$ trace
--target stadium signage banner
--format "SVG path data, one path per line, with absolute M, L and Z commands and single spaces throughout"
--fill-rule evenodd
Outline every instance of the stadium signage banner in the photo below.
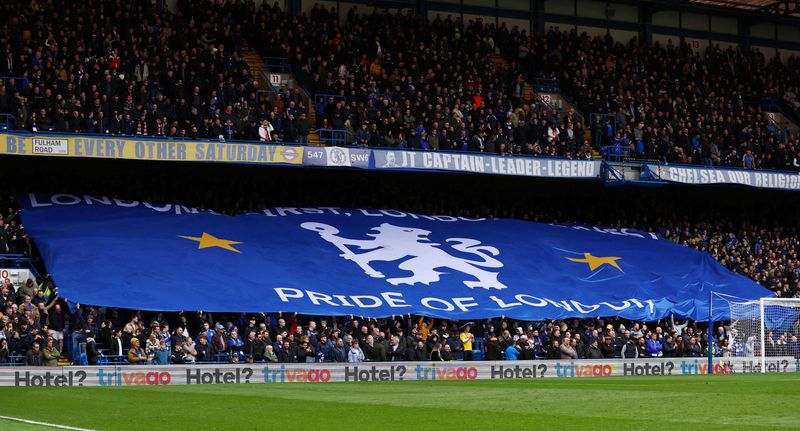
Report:
M 52 155 L 69 155 L 69 144 L 67 139 L 39 138 L 34 138 L 32 141 L 32 148 L 33 154 Z
M 451 171 L 460 172 L 539 177 L 599 179 L 601 162 L 596 160 L 575 160 L 548 158 L 521 157 L 517 156 L 513 157 L 475 153 L 408 151 L 374 149 L 373 153 L 374 157 L 374 167 L 378 169 Z
M 286 164 L 299 165 L 303 163 L 303 147 L 275 145 L 216 142 L 161 140 L 145 138 L 100 137 L 78 136 L 60 137 L 56 136 L 11 134 L 0 134 L 0 154 L 15 155 L 37 155 L 96 158 L 160 161 L 183 161 L 270 164 Z
M 688 184 L 730 184 L 743 185 L 760 188 L 800 190 L 800 172 L 796 173 L 746 170 L 717 169 L 681 166 L 667 166 L 647 164 L 646 168 L 651 178 L 664 181 Z
M 2 268 L 0 271 L 0 282 L 8 280 L 16 286 L 20 286 L 24 284 L 28 279 L 36 279 L 30 271 L 29 269 L 19 268 Z
M 631 360 L 616 359 L 602 360 L 456 362 L 416 362 L 332 364 L 328 363 L 213 365 L 126 366 L 58 367 L 3 367 L 0 371 L 0 386 L 133 386 L 190 385 L 270 383 L 309 383 L 423 380 L 430 381 L 563 378 L 600 378 L 617 376 L 708 375 L 708 365 L 705 358 L 688 358 L 660 359 L 654 358 Z M 713 374 L 761 373 L 761 367 L 759 358 L 714 358 Z M 771 373 L 800 372 L 800 360 L 793 357 L 773 357 L 766 360 L 766 371 Z
M 82 304 L 167 311 L 198 310 L 229 312 L 285 311 L 316 315 L 349 315 L 380 317 L 411 313 L 459 320 L 506 316 L 526 320 L 559 319 L 571 317 L 618 316 L 633 320 L 653 321 L 671 315 L 698 320 L 707 319 L 709 290 L 752 300 L 771 295 L 770 291 L 718 264 L 712 256 L 674 243 L 654 233 L 579 225 L 551 225 L 512 219 L 469 219 L 461 217 L 422 215 L 400 211 L 348 208 L 268 208 L 259 212 L 230 217 L 195 208 L 82 195 L 27 195 L 16 199 L 24 209 L 26 230 L 35 240 L 64 297 Z M 714 307 L 715 319 L 728 320 L 728 307 Z M 214 295 L 198 294 L 197 286 L 206 286 L 213 279 Z
M 304 164 L 312 166 L 327 166 L 354 167 L 367 169 L 369 166 L 371 151 L 366 149 L 362 149 L 335 147 L 305 147 L 304 150 Z

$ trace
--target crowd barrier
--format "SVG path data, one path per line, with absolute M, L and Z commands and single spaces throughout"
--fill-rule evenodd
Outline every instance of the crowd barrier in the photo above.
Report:
M 699 375 L 708 374 L 708 365 L 705 358 L 678 358 L 625 360 L 496 361 L 478 362 L 415 362 L 331 364 L 325 363 L 212 365 L 52 367 L 21 367 L 0 369 L 0 386 L 107 386 L 240 384 L 263 383 L 289 383 L 304 382 L 311 383 L 424 380 L 429 381 L 527 379 L 556 378 L 598 378 L 621 376 Z M 713 374 L 761 373 L 759 358 L 714 358 Z M 800 359 L 792 357 L 771 357 L 766 362 L 766 373 L 800 372 Z
M 470 152 L 427 151 L 375 148 L 301 146 L 297 144 L 188 140 L 134 136 L 110 136 L 49 133 L 16 133 L 0 133 L 0 154 L 31 156 L 42 156 L 188 162 L 203 162 L 350 167 L 363 169 L 453 172 L 552 178 L 602 180 L 602 160 L 576 160 L 552 157 L 507 156 Z M 800 172 L 751 170 L 643 163 L 640 181 L 692 184 L 732 184 L 760 188 L 791 190 L 800 190 Z
M 800 172 L 786 172 L 776 171 L 727 169 L 681 166 L 669 166 L 650 164 L 646 164 L 644 175 L 654 180 L 677 183 L 701 185 L 718 184 L 741 185 L 759 188 L 794 190 L 800 190 Z

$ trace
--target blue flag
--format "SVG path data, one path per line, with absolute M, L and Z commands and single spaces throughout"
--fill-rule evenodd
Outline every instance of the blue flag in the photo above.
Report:
M 651 233 L 574 225 L 549 225 L 510 219 L 469 219 L 446 216 L 425 216 L 400 211 L 335 208 L 275 208 L 233 217 L 193 208 L 88 196 L 32 194 L 20 197 L 25 227 L 38 246 L 64 297 L 80 303 L 147 310 L 266 311 L 290 311 L 319 315 L 352 315 L 378 317 L 410 313 L 455 319 L 471 319 L 504 316 L 530 320 L 576 317 L 618 316 L 639 320 L 655 320 L 670 315 L 701 320 L 707 319 L 709 291 L 753 299 L 772 295 L 767 289 L 722 267 L 710 255 L 684 247 Z M 728 319 L 728 307 L 715 307 L 715 319 Z

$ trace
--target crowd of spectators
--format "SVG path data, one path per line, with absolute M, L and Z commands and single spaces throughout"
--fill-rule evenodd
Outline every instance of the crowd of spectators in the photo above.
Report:
M 368 362 L 484 360 L 565 360 L 583 359 L 705 357 L 709 345 L 715 357 L 754 357 L 761 349 L 754 334 L 739 334 L 736 325 L 718 325 L 710 340 L 707 328 L 697 322 L 668 320 L 645 323 L 605 319 L 571 319 L 560 321 L 523 322 L 504 318 L 462 323 L 407 315 L 383 319 L 353 317 L 303 318 L 295 314 L 269 313 L 216 316 L 206 312 L 153 314 L 100 307 L 77 308 L 67 313 L 69 325 L 56 326 L 54 316 L 64 322 L 64 312 L 54 310 L 62 304 L 52 298 L 31 306 L 37 313 L 14 314 L 11 306 L 3 317 L 4 331 L 0 332 L 0 363 L 7 363 L 16 355 L 28 365 L 58 365 L 58 359 L 70 357 L 63 341 L 66 337 L 70 345 L 86 343 L 84 363 L 154 364 L 158 365 L 220 362 L 243 363 Z M 770 333 L 766 344 L 768 356 L 800 356 L 799 327 L 793 327 L 783 333 Z M 19 309 L 27 307 L 32 298 L 24 294 Z M 11 288 L 3 285 L 4 293 Z
M 357 7 L 353 7 L 342 24 L 338 26 L 335 12 L 316 5 L 308 15 L 290 17 L 273 9 L 261 8 L 256 18 L 255 46 L 265 55 L 288 58 L 299 80 L 310 93 L 329 95 L 317 104 L 317 127 L 324 129 L 348 130 L 347 143 L 362 146 L 486 152 L 507 155 L 518 154 L 589 158 L 592 149 L 584 139 L 584 127 L 574 111 L 561 112 L 539 102 L 527 103 L 523 100 L 524 79 L 517 69 L 504 69 L 491 59 L 497 48 L 489 29 L 479 20 L 466 26 L 450 16 L 422 22 L 413 12 L 361 14 Z
M 0 4 L 0 76 L 17 78 L 0 80 L 0 112 L 15 115 L 15 128 L 42 132 L 49 131 L 97 134 L 259 140 L 259 129 L 273 110 L 271 101 L 258 95 L 258 78 L 251 75 L 250 65 L 241 57 L 248 17 L 252 20 L 254 6 L 250 3 L 178 1 L 179 11 L 167 11 L 164 2 L 138 1 L 117 2 L 76 0 L 55 2 L 14 0 Z M 299 98 L 295 109 L 306 111 Z
M 590 127 L 594 145 L 623 145 L 637 156 L 669 162 L 733 167 L 800 170 L 800 144 L 796 129 L 789 131 L 768 117 L 764 105 L 774 113 L 782 95 L 800 82 L 790 66 L 798 61 L 794 58 L 782 60 L 778 57 L 767 60 L 760 50 L 725 49 L 713 44 L 703 51 L 693 50 L 687 44 L 674 43 L 646 45 L 636 38 L 626 42 L 616 41 L 610 36 L 591 38 L 586 35 L 551 27 L 545 35 L 530 37 L 523 34 L 512 34 L 513 46 L 520 48 L 508 54 L 533 76 L 556 78 L 564 92 L 570 95 L 583 113 L 598 113 Z
M 17 127 L 26 130 L 244 140 L 306 142 L 313 129 L 348 130 L 344 143 L 354 145 L 588 158 L 602 146 L 616 146 L 636 157 L 668 162 L 760 169 L 800 170 L 800 144 L 797 134 L 771 121 L 762 107 L 764 98 L 784 107 L 789 114 L 797 114 L 797 58 L 768 60 L 758 50 L 746 51 L 711 47 L 700 53 L 683 44 L 646 45 L 636 38 L 626 42 L 551 28 L 541 35 L 475 20 L 465 23 L 449 15 L 426 21 L 409 12 L 365 12 L 354 6 L 340 23 L 336 11 L 316 5 L 307 13 L 290 16 L 276 5 L 247 2 L 178 2 L 176 11 L 169 11 L 163 2 L 46 2 L 4 1 L 0 43 L 0 75 L 23 78 L 0 82 L 0 111 L 14 114 Z M 247 44 L 263 55 L 286 57 L 297 79 L 310 94 L 330 94 L 316 105 L 317 124 L 311 124 L 310 101 L 297 89 L 264 95 L 241 54 Z M 525 101 L 525 83 L 540 78 L 555 79 L 563 94 L 584 114 L 555 108 L 539 100 Z M 509 63 L 501 68 L 491 57 L 499 52 Z
M 22 80 L 0 80 L 0 111 L 15 115 L 18 127 L 27 130 L 302 142 L 311 128 L 351 129 L 353 145 L 578 157 L 590 157 L 592 148 L 609 145 L 629 148 L 636 155 L 670 162 L 780 169 L 800 169 L 797 136 L 770 123 L 758 102 L 762 97 L 778 97 L 789 113 L 797 111 L 796 59 L 766 61 L 761 53 L 717 49 L 696 53 L 684 46 L 646 46 L 635 40 L 626 44 L 552 29 L 542 36 L 446 17 L 423 23 L 411 14 L 361 14 L 355 8 L 339 26 L 333 13 L 317 6 L 309 14 L 290 17 L 274 5 L 257 7 L 248 2 L 179 2 L 177 14 L 149 1 L 49 2 L 35 0 L 0 3 L 0 76 L 19 76 Z M 660 194 L 599 192 L 590 186 L 580 190 L 527 189 L 514 179 L 430 176 L 366 178 L 350 172 L 333 181 L 324 171 L 270 172 L 266 179 L 244 169 L 205 176 L 197 166 L 176 166 L 169 172 L 104 168 L 72 160 L 76 175 L 67 179 L 50 170 L 16 159 L 3 186 L 46 192 L 85 192 L 210 208 L 229 215 L 271 206 L 347 206 L 478 217 L 511 217 L 540 222 L 572 222 L 655 231 L 675 242 L 709 252 L 728 268 L 790 298 L 800 295 L 798 202 L 777 194 L 774 202 L 736 189 L 692 199 L 685 189 Z M 140 363 L 267 360 L 280 362 L 425 359 L 469 359 L 471 332 L 482 339 L 486 358 L 645 357 L 659 352 L 663 356 L 695 356 L 709 345 L 707 330 L 695 323 L 576 320 L 557 322 L 519 322 L 503 319 L 476 323 L 471 331 L 459 322 L 428 323 L 410 317 L 378 320 L 281 316 L 273 313 L 251 316 L 212 316 L 206 313 L 152 315 L 133 311 L 77 306 L 59 297 L 51 278 L 13 285 L 3 280 L 0 361 L 19 354 L 36 366 L 74 355 L 64 341 L 86 341 L 88 362 L 97 362 L 103 355 Z M 297 77 L 310 92 L 333 94 L 317 113 L 319 124 L 307 125 L 309 112 L 299 91 L 286 92 L 274 98 L 259 98 L 257 80 L 240 54 L 245 42 L 266 54 L 287 57 Z M 582 112 L 606 115 L 587 127 L 576 112 L 559 112 L 539 102 L 524 103 L 524 82 L 531 77 L 554 78 Z M 27 235 L 11 198 L 0 204 L 0 253 L 18 253 L 37 259 L 35 243 Z M 720 355 L 748 355 L 752 346 L 725 327 L 709 344 Z M 797 355 L 797 331 L 772 336 L 771 351 Z M 501 68 L 490 56 L 499 51 L 509 62 L 509 69 Z
M 610 37 L 598 38 L 552 28 L 544 35 L 530 35 L 518 29 L 486 24 L 480 19 L 464 23 L 450 16 L 421 21 L 413 14 L 361 13 L 353 6 L 342 25 L 336 25 L 335 13 L 316 6 L 308 16 L 288 17 L 273 9 L 257 17 L 260 27 L 255 44 L 266 54 L 289 58 L 298 76 L 311 93 L 335 94 L 322 104 L 319 127 L 350 130 L 353 145 L 402 147 L 589 158 L 592 148 L 618 145 L 633 156 L 673 163 L 769 169 L 800 170 L 800 144 L 796 130 L 788 130 L 769 118 L 761 103 L 770 97 L 776 105 L 780 96 L 798 83 L 796 72 L 785 73 L 796 60 L 766 59 L 761 52 L 710 47 L 704 52 L 693 51 L 687 44 L 646 45 L 636 38 L 625 44 Z M 554 79 L 585 116 L 597 114 L 591 124 L 582 124 L 582 117 L 572 110 L 560 111 L 538 100 L 528 103 L 523 99 L 526 78 Z M 491 59 L 497 51 L 511 62 L 506 70 Z

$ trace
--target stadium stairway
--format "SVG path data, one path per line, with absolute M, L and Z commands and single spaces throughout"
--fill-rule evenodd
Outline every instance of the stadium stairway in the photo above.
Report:
M 494 64 L 498 67 L 504 70 L 508 70 L 509 66 L 508 62 L 498 53 L 495 53 L 491 54 L 491 59 Z
M 526 81 L 523 86 L 523 99 L 526 103 L 530 103 L 535 97 L 535 93 L 532 85 Z
M 258 81 L 257 89 L 261 91 L 265 91 L 269 96 L 270 103 L 277 103 L 281 100 L 269 80 L 270 70 L 264 60 L 256 51 L 246 46 L 243 51 L 243 59 L 247 62 L 250 67 L 252 76 Z M 308 108 L 308 118 L 313 129 L 317 123 L 317 114 L 312 98 L 302 87 L 298 85 L 296 79 L 291 78 L 286 88 L 292 89 L 296 88 L 300 90 L 304 103 Z M 312 130 L 308 137 L 309 139 L 309 144 L 318 146 L 323 145 L 316 130 Z
M 584 139 L 588 142 L 591 138 L 591 133 L 583 116 L 577 108 L 568 100 L 559 93 L 547 94 L 538 94 L 531 83 L 526 80 L 523 84 L 523 91 L 522 98 L 526 103 L 530 103 L 534 100 L 538 99 L 543 103 L 552 108 L 560 112 L 572 110 L 575 112 L 584 126 Z M 500 69 L 506 71 L 510 68 L 508 61 L 501 55 L 495 52 L 491 56 L 492 62 Z M 600 159 L 601 155 L 598 150 L 593 150 L 592 155 L 594 159 Z
M 523 93 L 522 97 L 525 102 L 529 103 L 535 99 L 536 95 L 533 86 L 526 80 L 523 84 Z M 494 52 L 491 56 L 492 62 L 499 68 L 505 71 L 508 71 L 510 66 L 506 59 L 499 54 Z

